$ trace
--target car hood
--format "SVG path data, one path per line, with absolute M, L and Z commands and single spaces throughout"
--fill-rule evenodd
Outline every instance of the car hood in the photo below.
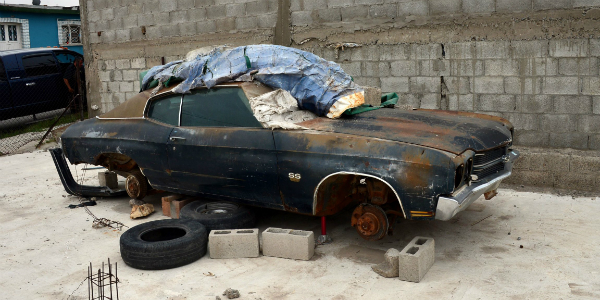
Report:
M 480 151 L 497 147 L 512 142 L 512 124 L 506 120 L 498 117 L 473 113 L 436 110 L 407 110 L 384 108 L 362 113 L 352 116 L 343 116 L 338 119 L 319 118 L 297 124 L 310 129 L 378 138 L 407 143 L 421 145 L 446 151 L 456 154 L 460 154 L 466 150 Z

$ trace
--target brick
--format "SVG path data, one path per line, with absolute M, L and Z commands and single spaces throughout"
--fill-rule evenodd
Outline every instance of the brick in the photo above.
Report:
M 222 230 L 212 230 L 209 235 L 208 239 L 208 247 L 211 259 L 251 258 L 258 257 L 260 254 L 258 233 L 260 231 L 256 228 L 254 229 L 244 229 Z
M 415 1 L 405 2 L 398 3 L 398 15 L 401 16 L 415 15 L 418 16 L 425 16 L 429 14 L 429 5 L 428 1 L 424 0 L 419 0 Z
M 479 76 L 484 75 L 484 60 L 458 60 L 452 59 L 454 60 L 450 60 L 450 76 Z
M 528 11 L 532 9 L 532 0 L 496 0 L 496 11 L 500 13 Z
M 440 77 L 410 77 L 410 91 L 413 93 L 437 93 L 441 92 L 441 81 Z
M 341 11 L 338 7 L 333 9 L 328 9 L 318 10 L 317 13 L 318 17 L 321 22 L 337 22 L 341 21 Z
M 216 22 L 212 20 L 206 20 L 208 21 L 197 22 L 196 25 L 196 29 L 197 33 L 203 33 L 216 32 Z
M 359 19 L 364 19 L 368 17 L 369 12 L 369 8 L 368 6 L 360 5 L 361 6 L 343 7 L 341 9 L 341 15 L 342 21 L 349 21 Z
M 592 113 L 592 101 L 591 97 L 587 96 L 554 96 L 554 112 L 558 113 L 577 114 L 588 114 Z
M 262 232 L 263 248 L 262 246 L 263 255 L 268 256 L 302 260 L 309 260 L 314 254 L 315 243 L 313 231 L 307 231 L 276 228 L 271 227 Z
M 247 30 L 256 29 L 258 26 L 258 18 L 254 16 L 249 16 L 251 17 L 237 17 L 235 20 L 236 25 L 236 29 L 241 30 Z
M 171 196 L 166 196 L 161 198 L 161 208 L 162 206 L 163 215 L 168 217 L 177 216 L 178 219 L 178 214 L 172 214 L 171 211 L 171 203 L 172 201 L 181 199 L 185 196 L 181 195 L 169 195 Z
M 510 42 L 506 41 L 482 41 L 478 42 L 475 42 L 476 57 L 486 59 L 505 59 L 510 57 L 509 52 L 510 54 Z
M 560 9 L 571 8 L 572 6 L 571 0 L 533 0 L 533 9 L 536 10 Z
M 418 66 L 417 61 L 413 60 L 397 60 L 399 61 L 395 61 L 391 62 L 390 66 L 391 70 L 391 73 L 398 76 L 414 76 L 419 74 L 419 70 Z
M 578 94 L 579 83 L 579 79 L 576 77 L 545 77 L 544 81 L 543 92 L 545 94 Z
M 424 76 L 446 76 L 450 75 L 449 61 L 441 59 L 436 59 L 432 60 L 419 60 L 419 75 Z
M 391 19 L 396 18 L 397 14 L 397 5 L 395 4 L 384 4 L 382 5 L 371 5 L 369 8 L 369 16 L 372 18 L 387 18 Z
M 291 24 L 296 26 L 301 25 L 308 25 L 313 23 L 313 16 L 311 12 L 309 11 L 298 11 L 296 12 L 292 12 L 291 15 Z
M 521 96 L 517 96 L 516 100 L 517 102 L 517 111 L 528 113 L 545 113 L 552 112 L 554 108 L 553 105 L 553 98 L 548 95 L 525 95 Z
M 354 0 L 327 0 L 328 6 L 329 7 L 333 8 L 338 7 L 346 7 L 354 5 Z
M 495 0 L 462 0 L 462 11 L 466 13 L 493 13 L 495 10 Z
M 461 7 L 461 0 L 438 0 L 436 1 L 431 1 L 430 4 L 430 10 L 431 14 L 445 14 L 460 13 Z
M 435 260 L 435 243 L 433 238 L 416 236 L 400 253 L 399 256 L 399 279 L 405 281 L 420 282 L 431 267 Z
M 588 149 L 588 134 L 579 132 L 570 132 L 566 133 L 550 132 L 549 141 L 549 147 L 562 148 L 585 149 Z
M 515 136 L 514 140 L 516 145 L 526 146 L 539 147 L 544 147 L 548 146 L 549 142 L 549 132 L 531 131 L 525 131 L 515 131 Z
M 516 101 L 514 96 L 508 95 L 480 95 L 476 102 L 476 106 L 478 110 L 485 111 L 508 112 L 514 112 L 516 109 Z
M 469 94 L 472 92 L 471 89 L 471 79 L 468 77 L 444 77 L 444 82 L 446 85 L 449 94 Z
M 505 83 L 504 87 L 505 89 L 505 93 L 510 94 L 524 95 L 531 94 L 542 94 L 543 78 L 541 77 L 505 77 Z
M 452 110 L 469 111 L 473 111 L 474 105 L 474 97 L 471 93 L 467 95 L 450 95 L 448 96 L 449 102 L 449 108 Z
M 378 274 L 384 277 L 388 278 L 399 277 L 399 267 L 398 258 L 401 253 L 397 250 L 393 248 L 387 250 L 384 256 L 384 261 L 378 265 L 372 266 L 372 270 Z
M 476 77 L 473 82 L 474 88 L 473 88 L 475 93 L 486 94 L 504 94 L 504 81 L 503 77 Z
M 585 39 L 576 39 L 568 40 L 562 39 L 560 40 L 551 40 L 549 46 L 549 52 L 552 57 L 587 57 L 589 52 L 589 40 Z
M 580 132 L 591 133 L 600 133 L 600 116 L 595 115 L 591 115 L 589 116 L 579 116 L 579 122 L 578 129 Z
M 600 78 L 596 76 L 592 77 L 582 77 L 581 80 L 581 93 L 585 95 L 600 95 Z
M 386 93 L 393 92 L 401 93 L 405 93 L 409 91 L 409 78 L 407 77 L 388 77 L 386 78 L 381 78 L 381 86 L 382 92 Z
M 108 171 L 104 171 L 102 172 L 98 172 L 99 187 L 100 186 L 105 186 L 111 189 L 117 189 L 118 185 L 117 174 L 113 172 Z

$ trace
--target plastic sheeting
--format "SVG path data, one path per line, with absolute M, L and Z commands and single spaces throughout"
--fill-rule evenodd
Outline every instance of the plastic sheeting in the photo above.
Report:
M 150 82 L 155 79 L 164 84 L 172 77 L 184 80 L 172 91 L 180 93 L 186 93 L 195 88 L 204 86 L 211 88 L 220 83 L 235 81 L 250 81 L 254 79 L 275 89 L 282 89 L 288 91 L 297 102 L 297 106 L 301 109 L 310 111 L 320 116 L 325 116 L 332 118 L 338 117 L 347 109 L 360 106 L 364 103 L 364 90 L 354 83 L 349 75 L 344 72 L 338 64 L 323 59 L 309 52 L 287 47 L 272 45 L 253 45 L 228 49 L 221 47 L 215 48 L 207 54 L 199 54 L 192 61 L 175 62 L 162 66 L 152 67 L 144 77 L 142 83 L 142 90 L 147 89 Z
M 249 99 L 249 103 L 256 119 L 261 123 L 263 127 L 273 129 L 305 129 L 304 127 L 294 124 L 301 122 L 311 120 L 318 117 L 317 115 L 307 110 L 300 110 L 297 105 L 297 102 L 288 91 L 279 89 L 274 91 L 255 97 Z

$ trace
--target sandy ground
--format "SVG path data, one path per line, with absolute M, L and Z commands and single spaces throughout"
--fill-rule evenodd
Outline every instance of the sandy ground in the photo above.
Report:
M 600 198 L 561 196 L 504 189 L 491 201 L 479 200 L 453 220 L 446 222 L 403 221 L 397 224 L 396 234 L 377 242 L 368 242 L 361 239 L 349 225 L 350 213 L 346 211 L 328 219 L 333 244 L 318 247 L 312 261 L 298 261 L 268 257 L 221 260 L 211 259 L 207 256 L 187 266 L 164 271 L 142 271 L 125 266 L 119 254 L 119 238 L 122 232 L 109 228 L 93 229 L 91 217 L 82 208 L 68 209 L 67 205 L 79 203 L 76 198 L 68 196 L 61 185 L 48 152 L 36 152 L 0 157 L 0 221 L 3 226 L 0 240 L 0 299 L 87 299 L 87 285 L 83 282 L 90 262 L 97 268 L 109 258 L 118 263 L 119 299 L 213 299 L 227 288 L 239 289 L 242 299 L 390 299 L 407 298 L 430 299 L 600 299 L 600 217 Z M 402 249 L 415 236 L 434 237 L 436 245 L 436 261 L 421 283 L 413 283 L 383 278 L 371 271 L 371 266 L 382 260 L 384 251 L 392 247 Z M 98 205 L 90 208 L 97 217 L 120 221 L 129 226 L 164 218 L 160 212 L 141 220 L 130 220 L 128 198 L 99 199 Z M 259 228 L 277 227 L 319 231 L 319 219 L 269 210 L 259 211 Z M 98 170 L 87 171 L 86 183 L 95 184 Z M 150 202 L 160 207 L 160 196 L 152 196 Z

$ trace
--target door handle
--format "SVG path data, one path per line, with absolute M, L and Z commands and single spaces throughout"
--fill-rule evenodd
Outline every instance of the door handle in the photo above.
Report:
M 28 82 L 30 83 L 26 83 L 26 86 L 33 86 L 37 83 L 33 82 Z
M 181 137 L 170 137 L 170 141 L 174 142 L 180 140 L 178 141 L 182 141 L 186 140 L 185 138 Z

